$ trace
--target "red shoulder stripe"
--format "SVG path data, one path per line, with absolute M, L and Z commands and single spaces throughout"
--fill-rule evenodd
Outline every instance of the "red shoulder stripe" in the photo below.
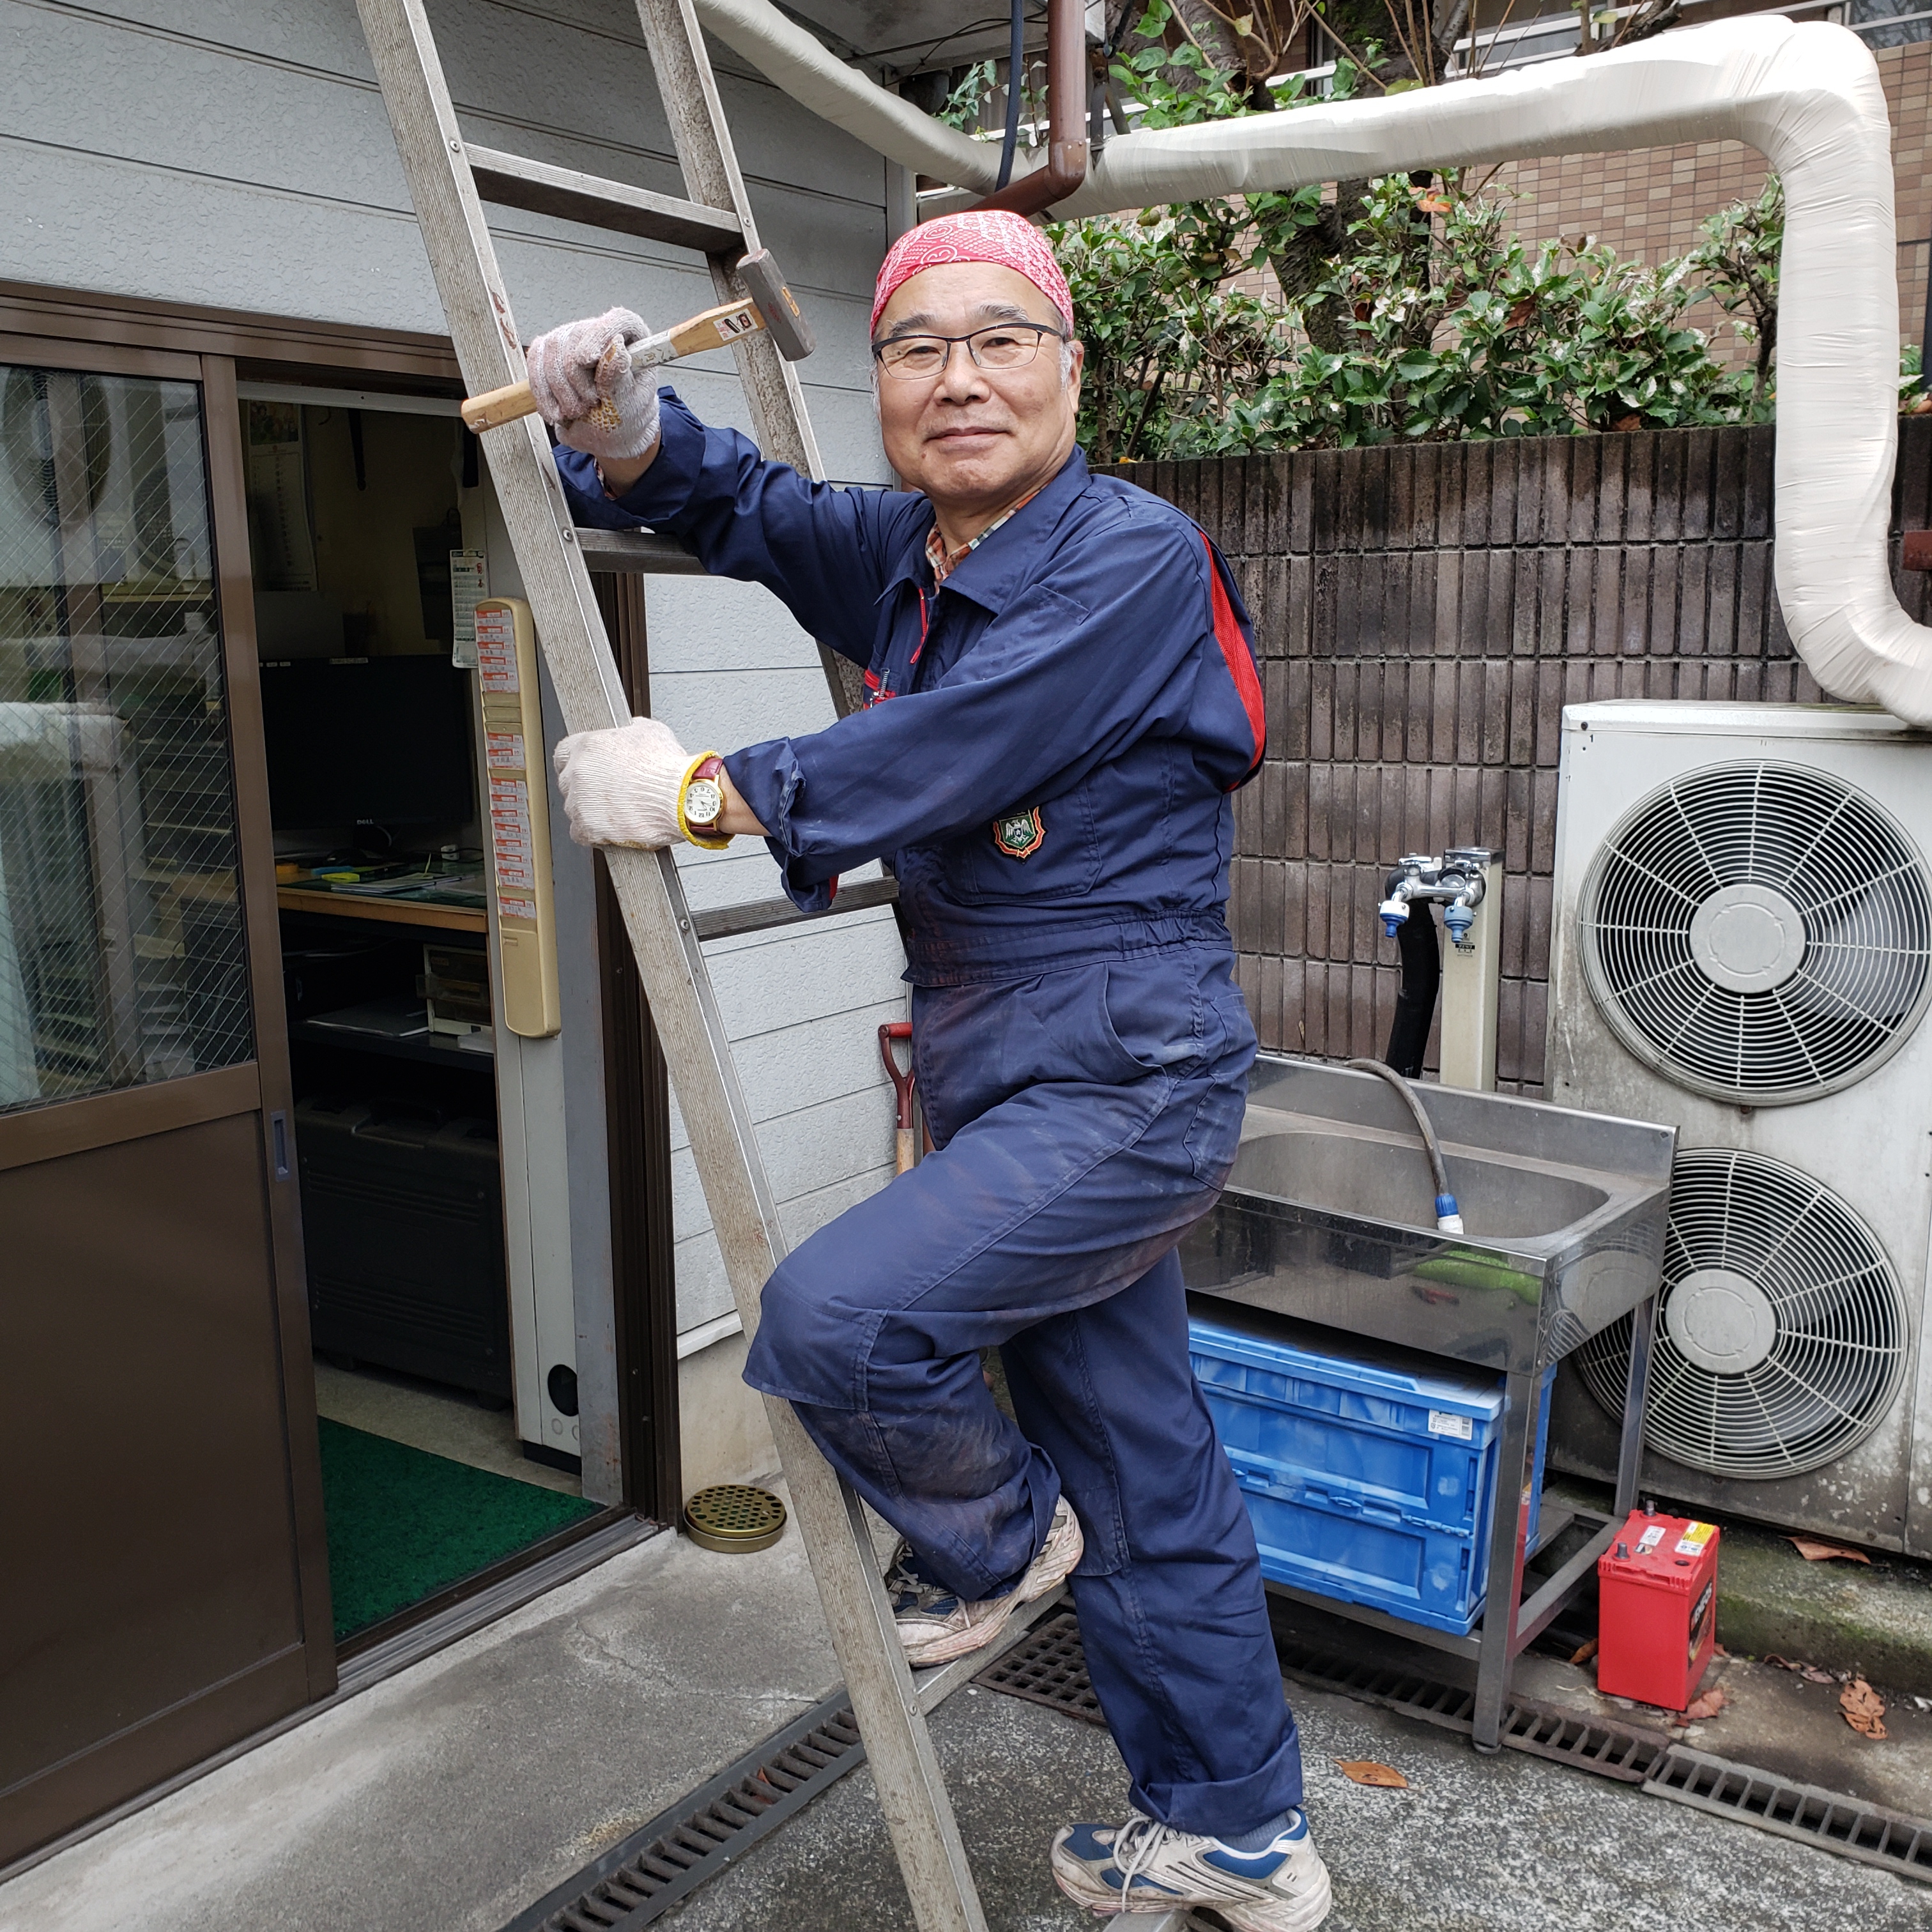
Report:
M 1234 614 L 1222 578 L 1220 563 L 1207 536 L 1202 533 L 1209 562 L 1214 627 L 1226 666 L 1242 702 L 1251 733 L 1253 750 L 1248 775 L 1258 765 L 1264 752 L 1266 728 L 1264 700 L 1250 645 Z

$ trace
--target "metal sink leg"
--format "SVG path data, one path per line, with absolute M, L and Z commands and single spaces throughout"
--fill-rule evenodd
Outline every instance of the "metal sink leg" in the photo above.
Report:
M 1588 1578 L 1595 1562 L 1637 1502 L 1643 1445 L 1643 1428 L 1658 1298 L 1654 1293 L 1638 1305 L 1633 1314 L 1632 1346 L 1620 1441 L 1615 1507 L 1610 1519 L 1579 1511 L 1577 1519 L 1598 1526 L 1589 1544 L 1574 1555 L 1526 1606 L 1521 1600 L 1525 1565 L 1524 1528 L 1532 1432 L 1540 1395 L 1542 1366 L 1506 1378 L 1507 1406 L 1500 1442 L 1484 1614 L 1480 1631 L 1472 1733 L 1476 1749 L 1488 1753 L 1497 1750 L 1515 1655 L 1535 1638 Z
M 1654 1293 L 1638 1305 L 1633 1312 L 1631 1349 L 1620 1438 L 1614 1514 L 1620 1524 L 1637 1504 L 1643 1446 L 1644 1422 L 1658 1298 Z
M 1472 1724 L 1472 1740 L 1478 1751 L 1496 1752 L 1516 1648 L 1516 1611 L 1520 1600 L 1525 1560 L 1525 1492 L 1530 1475 L 1532 1438 L 1540 1400 L 1540 1376 L 1534 1370 L 1508 1375 L 1502 1435 L 1498 1447 L 1485 1600 Z

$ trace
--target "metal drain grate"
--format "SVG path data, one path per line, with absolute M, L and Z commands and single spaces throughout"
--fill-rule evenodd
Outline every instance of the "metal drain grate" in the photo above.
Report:
M 1314 1688 L 1382 1706 L 1420 1720 L 1466 1732 L 1471 1729 L 1474 1701 L 1472 1691 L 1435 1682 L 1414 1672 L 1393 1670 L 1339 1652 L 1319 1650 L 1286 1639 L 1277 1630 L 1275 1647 L 1284 1676 Z
M 1106 1725 L 1087 1670 L 1076 1616 L 1069 1610 L 1042 1622 L 1028 1639 L 1008 1651 L 973 1679 L 978 1685 L 1053 1708 L 1102 1727 Z
M 842 1690 L 602 1856 L 510 1922 L 503 1932 L 630 1932 L 650 1924 L 810 1802 L 866 1756 Z
M 1668 1748 L 1670 1739 L 1661 1730 L 1613 1722 L 1525 1698 L 1516 1698 L 1506 1708 L 1500 1740 L 1510 1748 L 1627 1783 L 1642 1784 Z M 1336 1652 L 1318 1651 L 1276 1635 L 1276 1646 L 1284 1676 L 1308 1686 L 1382 1706 L 1408 1717 L 1466 1733 L 1471 1729 L 1474 1696 L 1469 1690 L 1434 1682 L 1416 1673 L 1391 1670 Z
M 1514 1748 L 1625 1783 L 1642 1784 L 1667 1754 L 1670 1742 L 1664 1731 L 1625 1725 L 1521 1698 L 1511 1700 L 1502 1731 L 1502 1742 Z
M 1513 1748 L 1626 1783 L 1642 1784 L 1664 1758 L 1670 1742 L 1663 1731 L 1612 1722 L 1526 1698 L 1513 1699 L 1505 1714 L 1501 1739 Z M 1306 1686 L 1380 1706 L 1407 1717 L 1466 1733 L 1471 1729 L 1474 1695 L 1468 1690 L 1286 1640 L 1277 1633 L 1276 1648 L 1284 1677 Z M 1054 1618 L 974 1680 L 982 1685 L 1105 1724 L 1087 1672 L 1076 1617 L 1070 1611 Z
M 1748 1823 L 1918 1880 L 1932 1881 L 1932 1820 L 1912 1817 L 1679 1746 L 1672 1748 L 1643 1788 L 1645 1792 Z

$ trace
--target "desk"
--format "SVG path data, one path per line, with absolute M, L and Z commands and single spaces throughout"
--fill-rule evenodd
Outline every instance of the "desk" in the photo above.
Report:
M 285 886 L 277 889 L 278 908 L 284 910 L 480 934 L 488 932 L 487 916 L 484 909 L 436 904 L 391 897 L 368 897 L 317 890 Z

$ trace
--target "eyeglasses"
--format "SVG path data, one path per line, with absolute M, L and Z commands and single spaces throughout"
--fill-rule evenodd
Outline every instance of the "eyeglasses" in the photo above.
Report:
M 872 345 L 872 356 L 888 374 L 902 380 L 929 380 L 938 376 L 949 364 L 953 344 L 964 342 L 974 364 L 981 370 L 1009 370 L 1033 363 L 1044 340 L 1065 340 L 1064 332 L 1048 325 L 1023 322 L 995 324 L 960 336 L 910 335 L 894 338 Z

